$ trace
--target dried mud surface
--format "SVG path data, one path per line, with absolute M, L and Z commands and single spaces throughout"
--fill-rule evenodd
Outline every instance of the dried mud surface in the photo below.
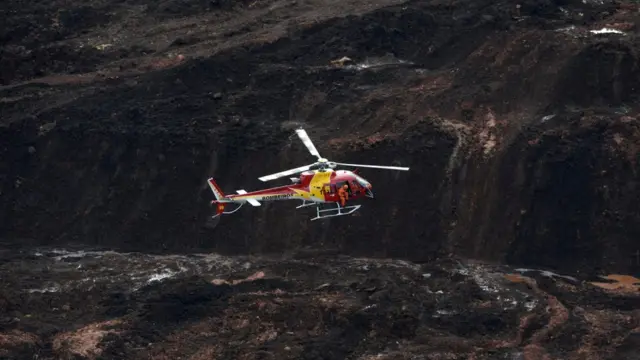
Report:
M 456 260 L 444 260 L 426 264 L 305 252 L 285 257 L 227 257 L 211 254 L 157 255 L 51 248 L 19 249 L 3 252 L 0 267 L 3 275 L 0 324 L 0 357 L 8 359 L 293 359 L 509 359 L 533 360 L 550 359 L 636 359 L 640 324 L 640 296 L 637 289 L 633 292 L 603 290 L 585 280 L 556 273 Z

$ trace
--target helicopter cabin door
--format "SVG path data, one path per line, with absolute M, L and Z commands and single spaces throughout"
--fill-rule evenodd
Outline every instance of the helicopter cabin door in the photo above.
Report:
M 323 187 L 322 191 L 325 196 L 325 197 L 330 196 L 334 193 L 334 187 L 332 187 L 330 183 L 327 183 L 323 185 Z
M 309 185 L 309 190 L 312 196 L 324 200 L 325 198 L 325 185 L 330 182 L 330 178 L 331 172 L 317 172 L 312 179 Z

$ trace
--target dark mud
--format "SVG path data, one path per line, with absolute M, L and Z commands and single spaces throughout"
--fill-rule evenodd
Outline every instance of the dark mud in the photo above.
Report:
M 3 257 L 2 315 L 0 330 L 0 356 L 9 359 L 29 358 L 50 359 L 70 358 L 187 359 L 409 359 L 550 359 L 586 356 L 591 359 L 622 359 L 640 326 L 639 293 L 608 293 L 582 280 L 551 273 L 454 260 L 421 265 L 397 260 L 379 260 L 339 256 L 311 255 L 272 258 L 256 257 L 226 257 L 210 254 L 150 256 L 145 254 L 53 249 L 15 250 Z

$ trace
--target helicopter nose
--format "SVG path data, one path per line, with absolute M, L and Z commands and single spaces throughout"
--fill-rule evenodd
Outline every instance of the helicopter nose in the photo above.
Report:
M 365 193 L 367 197 L 371 198 L 375 197 L 373 195 L 373 193 L 371 189 L 372 188 L 371 184 L 367 184 L 366 189 L 366 193 Z

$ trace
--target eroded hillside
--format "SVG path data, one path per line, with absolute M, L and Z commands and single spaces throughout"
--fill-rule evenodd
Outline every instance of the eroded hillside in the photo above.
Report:
M 447 254 L 565 269 L 638 271 L 637 236 L 640 231 L 637 177 L 639 132 L 637 114 L 638 63 L 637 8 L 624 3 L 607 1 L 499 1 L 161 1 L 104 1 L 84 2 L 8 2 L 2 11 L 1 39 L 0 236 L 10 243 L 59 244 L 72 242 L 148 251 L 207 249 L 228 253 L 283 252 L 306 246 L 339 250 L 345 254 L 428 260 Z M 410 173 L 361 170 L 373 182 L 376 199 L 367 202 L 356 216 L 310 223 L 311 212 L 296 210 L 290 202 L 267 204 L 225 217 L 215 229 L 206 227 L 212 196 L 204 180 L 213 175 L 226 192 L 265 186 L 256 177 L 311 162 L 311 158 L 292 131 L 301 125 L 309 132 L 323 156 L 338 161 L 411 166 Z M 352 60 L 342 63 L 331 62 L 345 57 Z

